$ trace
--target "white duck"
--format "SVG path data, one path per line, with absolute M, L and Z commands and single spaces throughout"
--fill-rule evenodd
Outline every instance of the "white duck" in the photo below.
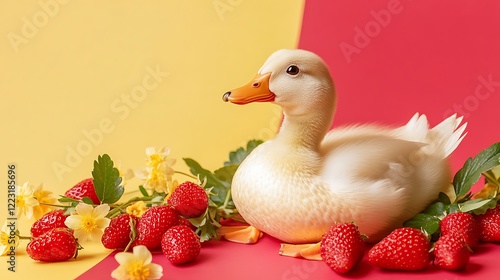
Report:
M 334 223 L 355 222 L 361 232 L 369 237 L 369 241 L 377 241 L 411 217 L 420 212 L 442 192 L 449 191 L 451 172 L 447 158 L 463 140 L 466 124 L 458 127 L 462 118 L 450 117 L 430 130 L 425 115 L 415 114 L 406 125 L 398 128 L 391 128 L 373 125 L 361 125 L 338 128 L 329 132 L 336 104 L 336 92 L 327 66 L 321 58 L 315 54 L 304 50 L 279 50 L 270 56 L 259 71 L 257 76 L 247 85 L 225 93 L 222 99 L 238 104 L 262 101 L 271 102 L 281 106 L 284 116 L 283 123 L 276 137 L 260 145 L 246 158 L 237 171 L 232 182 L 232 196 L 235 204 L 242 216 L 253 228 L 253 243 L 260 230 L 285 242 L 297 244 L 318 242 L 322 236 Z M 230 237 L 231 233 L 222 232 L 235 241 L 248 242 L 240 236 Z

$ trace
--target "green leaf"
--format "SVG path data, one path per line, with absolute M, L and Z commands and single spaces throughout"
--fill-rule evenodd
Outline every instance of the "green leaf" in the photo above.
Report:
M 491 208 L 495 208 L 496 204 L 496 200 L 494 198 L 488 199 L 478 198 L 480 199 L 475 199 L 467 201 L 463 203 L 459 204 L 460 211 L 465 212 L 473 211 L 476 214 L 484 214 L 487 210 Z
M 83 196 L 82 201 L 87 204 L 93 205 L 93 201 L 88 197 L 84 197 Z
M 468 193 L 471 187 L 480 179 L 481 173 L 489 170 L 500 164 L 500 142 L 497 142 L 486 149 L 480 152 L 477 156 L 473 158 L 469 158 L 461 169 L 456 173 L 454 177 L 453 182 L 454 187 L 457 198 L 462 196 Z
M 191 173 L 199 177 L 203 181 L 205 181 L 204 187 L 209 195 L 209 206 L 205 214 L 201 216 L 190 220 L 198 228 L 196 232 L 200 237 L 201 242 L 213 239 L 218 239 L 218 228 L 221 226 L 219 222 L 221 218 L 230 218 L 235 216 L 238 212 L 234 205 L 231 195 L 231 185 L 233 177 L 239 166 L 243 161 L 262 141 L 258 140 L 252 140 L 247 143 L 246 149 L 240 148 L 229 153 L 229 161 L 224 162 L 224 166 L 212 172 L 204 168 L 197 162 L 190 158 L 184 158 L 183 160 L 190 169 Z
M 62 203 L 68 203 L 66 202 L 73 203 L 78 203 L 79 201 L 72 198 L 66 197 L 67 196 L 62 196 L 57 200 Z
M 149 195 L 149 194 L 145 188 L 141 185 L 140 184 L 139 189 L 140 191 L 143 196 L 148 197 Z
M 433 203 L 429 206 L 427 208 L 424 212 L 426 214 L 438 217 L 444 217 L 449 210 L 450 206 L 451 205 L 438 201 Z
M 447 194 L 446 194 L 442 192 L 440 192 L 438 196 L 438 201 L 448 205 L 451 204 L 451 201 Z
M 120 184 L 122 179 L 119 175 L 118 169 L 114 167 L 114 164 L 109 155 L 105 154 L 103 155 L 98 157 L 98 158 L 94 163 L 94 168 L 92 172 L 93 180 L 96 193 L 101 203 L 105 203 L 110 204 L 117 202 L 121 197 L 123 195 L 124 189 Z
M 242 149 L 244 148 L 239 148 L 235 151 L 231 151 L 229 154 L 229 161 L 224 162 L 224 165 L 230 165 L 234 164 L 237 165 L 241 164 L 246 157 L 259 145 L 263 143 L 263 141 L 261 140 L 252 140 L 247 143 L 246 150 Z
M 435 233 L 439 230 L 440 219 L 437 218 L 432 215 L 426 214 L 420 213 L 422 214 L 418 214 L 403 224 L 406 227 L 410 227 L 424 230 L 430 235 L 434 234 Z
M 489 199 L 490 201 L 483 206 L 474 210 L 473 211 L 474 214 L 478 215 L 485 214 L 487 210 L 496 208 L 498 199 L 498 197 Z

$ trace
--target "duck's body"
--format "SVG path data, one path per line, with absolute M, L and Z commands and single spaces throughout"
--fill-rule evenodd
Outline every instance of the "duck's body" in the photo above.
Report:
M 405 126 L 394 129 L 372 125 L 353 126 L 335 129 L 329 132 L 336 101 L 334 86 L 326 66 L 320 58 L 310 52 L 299 50 L 281 50 L 272 55 L 260 70 L 260 76 L 250 84 L 251 90 L 262 90 L 267 85 L 269 93 L 261 94 L 257 98 L 243 99 L 238 91 L 226 93 L 225 98 L 235 103 L 240 104 L 256 101 L 272 101 L 283 108 L 284 120 L 279 132 L 275 138 L 260 145 L 242 163 L 234 176 L 232 184 L 232 196 L 237 209 L 249 224 L 276 238 L 289 243 L 307 243 L 319 241 L 324 233 L 334 224 L 344 222 L 354 222 L 358 225 L 360 232 L 368 236 L 371 241 L 376 241 L 414 215 L 420 212 L 442 192 L 446 192 L 450 184 L 450 170 L 447 158 L 463 138 L 464 126 L 457 128 L 461 120 L 452 116 L 433 129 L 429 129 L 425 116 L 416 114 Z M 266 81 L 262 80 L 262 76 L 267 76 Z

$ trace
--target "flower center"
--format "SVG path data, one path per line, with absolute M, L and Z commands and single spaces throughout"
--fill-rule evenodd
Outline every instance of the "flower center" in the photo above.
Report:
M 84 217 L 82 220 L 82 226 L 85 231 L 90 232 L 96 228 L 96 223 L 95 219 L 90 216 L 88 217 Z
M 150 161 L 149 164 L 150 166 L 156 168 L 164 161 L 163 157 L 158 154 L 154 154 L 150 156 L 149 161 Z
M 16 207 L 21 208 L 25 207 L 25 200 L 24 196 L 17 196 L 16 201 Z
M 147 279 L 150 274 L 149 268 L 146 266 L 144 266 L 142 262 L 134 262 L 128 266 L 128 273 L 131 279 L 139 280 L 143 280 Z

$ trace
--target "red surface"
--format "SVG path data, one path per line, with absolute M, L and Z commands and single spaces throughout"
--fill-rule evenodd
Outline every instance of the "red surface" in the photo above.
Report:
M 333 125 L 370 122 L 399 125 L 404 123 L 416 112 L 425 113 L 433 126 L 454 111 L 463 115 L 468 123 L 468 135 L 453 157 L 454 170 L 459 168 L 467 158 L 474 155 L 494 142 L 500 141 L 500 130 L 497 123 L 500 99 L 500 1 L 405 1 L 380 0 L 366 1 L 362 5 L 357 1 L 307 1 L 299 47 L 316 52 L 327 61 L 336 82 L 339 99 L 337 114 Z M 471 262 L 465 272 L 456 273 L 439 270 L 431 266 L 425 272 L 411 273 L 382 271 L 370 266 L 365 259 L 355 271 L 347 276 L 342 276 L 333 272 L 322 263 L 278 256 L 279 241 L 266 236 L 256 245 L 242 245 L 225 242 L 211 242 L 204 245 L 200 257 L 195 263 L 181 267 L 172 266 L 161 254 L 154 255 L 154 262 L 163 264 L 165 279 L 329 279 L 356 278 L 383 279 L 466 279 L 497 279 L 500 271 L 497 261 L 500 257 L 500 246 L 491 244 L 482 245 L 471 258 Z M 111 256 L 83 275 L 81 279 L 100 279 L 111 272 L 118 265 Z M 341 48 L 347 44 L 358 49 L 347 56 Z M 363 41 L 358 29 L 362 30 L 367 27 L 371 35 Z M 484 80 L 493 80 L 487 87 Z
M 378 279 L 417 279 L 455 279 L 497 279 L 500 271 L 497 261 L 500 257 L 500 245 L 488 244 L 482 244 L 471 258 L 470 262 L 466 270 L 461 272 L 450 272 L 438 269 L 431 265 L 424 271 L 418 272 L 404 272 L 384 271 L 370 265 L 365 257 L 356 269 L 345 275 L 341 275 L 334 272 L 322 262 L 291 258 L 278 255 L 280 242 L 270 237 L 265 237 L 256 244 L 252 245 L 237 244 L 225 241 L 212 241 L 203 245 L 200 255 L 193 263 L 183 266 L 174 266 L 159 252 L 153 253 L 153 262 L 162 265 L 164 270 L 164 279 L 184 279 L 188 280 L 201 279 L 219 279 L 223 280 L 236 279 L 244 280 L 249 279 L 297 280 L 310 279 L 336 279 L 355 278 Z M 107 276 L 118 266 L 113 253 L 100 263 L 76 279 L 103 279 Z

